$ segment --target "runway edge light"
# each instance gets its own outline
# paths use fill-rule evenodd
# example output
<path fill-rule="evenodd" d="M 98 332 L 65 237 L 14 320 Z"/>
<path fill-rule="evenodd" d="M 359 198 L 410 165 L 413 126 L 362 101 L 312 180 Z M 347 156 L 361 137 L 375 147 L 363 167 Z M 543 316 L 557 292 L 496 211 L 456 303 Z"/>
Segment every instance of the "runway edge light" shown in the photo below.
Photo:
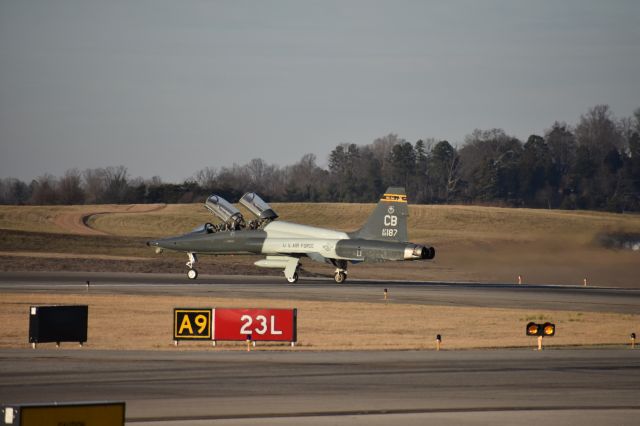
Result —
<path fill-rule="evenodd" d="M 526 335 L 529 336 L 535 336 L 539 335 L 539 331 L 540 327 L 539 324 L 533 323 L 535 322 L 531 322 L 527 324 L 526 329 Z"/>
<path fill-rule="evenodd" d="M 544 337 L 550 337 L 555 335 L 555 324 L 553 323 L 547 322 L 543 324 L 533 323 L 535 322 L 529 322 L 526 327 L 526 336 L 537 336 L 537 349 L 542 350 L 543 346 L 542 342 Z"/>
<path fill-rule="evenodd" d="M 543 336 L 554 336 L 555 334 L 555 324 L 547 322 L 548 323 L 543 324 L 542 329 Z"/>
<path fill-rule="evenodd" d="M 547 322 L 543 324 L 533 323 L 535 322 L 529 322 L 526 327 L 526 336 L 541 336 L 550 337 L 555 335 L 556 328 L 554 323 Z"/>

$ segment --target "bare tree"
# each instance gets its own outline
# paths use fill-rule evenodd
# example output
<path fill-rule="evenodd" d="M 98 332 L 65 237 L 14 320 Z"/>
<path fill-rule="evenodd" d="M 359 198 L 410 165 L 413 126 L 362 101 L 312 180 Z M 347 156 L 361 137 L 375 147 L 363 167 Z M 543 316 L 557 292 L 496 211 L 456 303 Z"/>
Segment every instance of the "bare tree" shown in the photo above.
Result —
<path fill-rule="evenodd" d="M 95 169 L 87 169 L 82 173 L 83 181 L 82 185 L 85 195 L 85 202 L 88 204 L 98 204 L 104 202 L 104 196 L 106 189 L 106 175 L 105 170 L 101 168 Z"/>
<path fill-rule="evenodd" d="M 265 189 L 267 176 L 270 172 L 272 167 L 268 165 L 265 161 L 259 158 L 254 158 L 249 163 L 244 166 L 249 179 L 249 184 L 252 189 L 251 190 L 256 192 L 263 193 Z"/>
<path fill-rule="evenodd" d="M 392 150 L 395 145 L 406 142 L 403 138 L 399 138 L 397 134 L 390 133 L 388 135 L 375 139 L 370 146 L 371 151 L 374 157 L 378 162 L 380 164 L 383 175 L 387 173 L 388 163 L 389 157 Z"/>
<path fill-rule="evenodd" d="M 448 203 L 455 195 L 458 191 L 460 179 L 460 158 L 456 151 L 450 160 L 449 166 L 447 170 L 446 200 Z"/>
<path fill-rule="evenodd" d="M 492 200 L 514 198 L 518 187 L 518 165 L 519 157 L 522 151 L 522 143 L 517 139 L 508 135 L 501 129 L 493 129 L 485 131 L 476 129 L 473 133 L 465 138 L 465 144 L 458 152 L 460 159 L 460 172 L 466 186 L 467 195 L 472 199 Z"/>
<path fill-rule="evenodd" d="M 636 108 L 638 109 L 634 110 L 633 116 L 632 118 L 633 128 L 636 133 L 640 134 L 640 108 Z"/>
<path fill-rule="evenodd" d="M 218 174 L 215 168 L 210 167 L 206 167 L 200 170 L 195 174 L 194 178 L 199 187 L 208 193 L 214 192 L 217 184 L 217 180 Z"/>
<path fill-rule="evenodd" d="M 83 204 L 85 195 L 81 187 L 81 173 L 76 169 L 71 169 L 66 171 L 65 175 L 59 180 L 58 184 L 59 202 L 62 204 Z"/>
<path fill-rule="evenodd" d="M 105 170 L 105 201 L 109 203 L 122 203 L 126 201 L 128 189 L 128 171 L 126 167 L 122 166 L 118 166 L 116 167 L 107 167 Z"/>
<path fill-rule="evenodd" d="M 223 196 L 234 198 L 238 198 L 245 192 L 252 189 L 250 184 L 251 180 L 247 167 L 235 164 L 231 167 L 223 167 L 220 171 L 217 177 L 217 181 L 219 189 Z"/>
<path fill-rule="evenodd" d="M 321 197 L 325 190 L 324 185 L 328 180 L 326 176 L 328 173 L 320 168 L 316 164 L 316 156 L 313 154 L 305 154 L 297 163 L 287 168 L 287 197 L 292 201 L 318 201 Z"/>
<path fill-rule="evenodd" d="M 601 162 L 611 150 L 621 151 L 623 141 L 610 109 L 608 105 L 597 105 L 581 116 L 575 132 L 578 146 L 586 148 L 589 153 L 596 162 Z"/>
<path fill-rule="evenodd" d="M 31 194 L 30 203 L 38 205 L 50 205 L 58 203 L 59 198 L 56 190 L 57 182 L 55 177 L 49 174 L 45 174 L 32 181 L 31 186 Z"/>
<path fill-rule="evenodd" d="M 264 192 L 264 196 L 273 201 L 284 200 L 286 192 L 287 176 L 286 172 L 281 168 L 275 165 L 269 165 L 265 170 L 263 175 L 264 179 L 262 186 Z"/>
<path fill-rule="evenodd" d="M 30 189 L 28 185 L 22 181 L 14 178 L 8 178 L 1 181 L 3 182 L 2 203 L 11 204 L 25 204 L 29 199 L 31 194 Z"/>

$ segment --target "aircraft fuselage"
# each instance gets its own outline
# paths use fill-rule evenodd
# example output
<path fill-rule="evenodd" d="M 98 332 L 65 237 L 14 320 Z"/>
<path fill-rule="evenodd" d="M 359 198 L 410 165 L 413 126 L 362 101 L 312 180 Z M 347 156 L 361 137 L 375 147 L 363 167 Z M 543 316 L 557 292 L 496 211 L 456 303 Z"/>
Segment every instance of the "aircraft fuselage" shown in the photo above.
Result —
<path fill-rule="evenodd" d="M 421 247 L 415 244 L 350 238 L 346 233 L 284 222 L 277 222 L 267 225 L 263 230 L 250 230 L 224 231 L 212 233 L 200 232 L 149 242 L 150 246 L 166 249 L 204 254 L 246 254 L 289 255 L 314 253 L 325 258 L 360 261 L 410 260 L 423 258 L 421 252 L 414 253 L 416 247 Z"/>
<path fill-rule="evenodd" d="M 255 262 L 258 267 L 283 269 L 286 279 L 292 283 L 297 281 L 300 258 L 307 257 L 318 262 L 333 264 L 336 268 L 334 277 L 337 283 L 345 282 L 348 263 L 433 259 L 436 251 L 431 247 L 407 242 L 407 224 L 408 210 L 405 189 L 400 187 L 390 187 L 382 197 L 365 223 L 359 230 L 351 233 L 275 220 L 279 215 L 254 193 L 246 193 L 239 202 L 255 215 L 256 219 L 247 223 L 240 211 L 221 197 L 215 195 L 209 196 L 204 206 L 223 221 L 220 225 L 206 224 L 190 233 L 180 236 L 151 241 L 146 244 L 159 250 L 164 249 L 186 252 L 189 258 L 187 264 L 189 278 L 194 279 L 198 276 L 194 266 L 197 261 L 197 254 L 243 254 L 266 255 L 266 258 Z"/>

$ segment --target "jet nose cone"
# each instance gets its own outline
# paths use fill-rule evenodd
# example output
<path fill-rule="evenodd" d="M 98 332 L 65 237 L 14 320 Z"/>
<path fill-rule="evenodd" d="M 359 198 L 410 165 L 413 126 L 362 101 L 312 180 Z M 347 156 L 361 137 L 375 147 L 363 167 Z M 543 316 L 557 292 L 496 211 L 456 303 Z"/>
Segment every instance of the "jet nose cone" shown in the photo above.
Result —
<path fill-rule="evenodd" d="M 155 247 L 155 251 L 157 254 L 162 253 L 163 249 L 160 245 L 159 241 L 148 241 L 147 240 L 146 245 L 150 247 Z"/>

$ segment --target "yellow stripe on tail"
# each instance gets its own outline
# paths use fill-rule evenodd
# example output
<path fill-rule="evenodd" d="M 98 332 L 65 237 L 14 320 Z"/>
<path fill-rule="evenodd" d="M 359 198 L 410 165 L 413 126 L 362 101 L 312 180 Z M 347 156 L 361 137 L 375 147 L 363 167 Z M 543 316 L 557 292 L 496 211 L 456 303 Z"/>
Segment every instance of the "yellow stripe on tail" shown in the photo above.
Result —
<path fill-rule="evenodd" d="M 407 201 L 407 196 L 403 194 L 397 194 L 385 193 L 382 197 L 380 201 L 395 202 L 401 202 L 406 203 Z"/>

